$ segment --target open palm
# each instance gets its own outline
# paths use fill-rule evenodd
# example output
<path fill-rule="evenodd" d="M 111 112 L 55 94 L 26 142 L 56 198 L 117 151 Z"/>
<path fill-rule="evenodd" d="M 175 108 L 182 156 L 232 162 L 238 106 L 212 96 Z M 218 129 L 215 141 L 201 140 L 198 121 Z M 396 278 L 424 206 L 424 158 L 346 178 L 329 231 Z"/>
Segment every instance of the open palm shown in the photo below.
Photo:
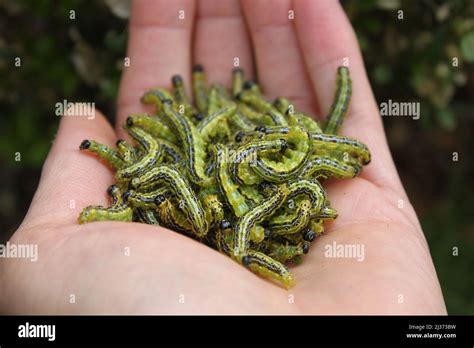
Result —
<path fill-rule="evenodd" d="M 98 111 L 94 120 L 78 117 L 64 117 L 43 171 L 40 184 L 26 218 L 9 242 L 38 245 L 38 262 L 19 259 L 5 259 L 0 262 L 0 310 L 15 313 L 287 313 L 411 313 L 440 314 L 446 312 L 438 280 L 422 230 L 401 184 L 388 148 L 378 110 L 367 78 L 355 35 L 339 3 L 334 1 L 289 0 L 273 1 L 133 1 L 128 52 L 130 66 L 125 68 L 121 86 L 115 132 Z M 230 71 L 237 60 L 248 76 L 258 79 L 269 98 L 281 95 L 293 100 L 298 108 L 315 115 L 324 115 L 329 110 L 335 86 L 336 67 L 345 63 L 349 65 L 353 82 L 353 96 L 350 111 L 341 133 L 359 139 L 368 145 L 372 153 L 372 163 L 354 180 L 332 181 L 325 184 L 331 204 L 339 213 L 339 218 L 327 226 L 326 233 L 314 242 L 303 263 L 291 268 L 297 285 L 288 291 L 255 275 L 229 258 L 199 243 L 167 229 L 136 223 L 102 222 L 78 225 L 76 220 L 81 208 L 91 204 L 109 204 L 105 189 L 113 182 L 113 174 L 95 158 L 79 151 L 78 146 L 85 137 L 110 145 L 124 135 L 121 125 L 130 113 L 147 111 L 138 100 L 146 89 L 156 86 L 169 86 L 171 74 L 181 74 L 189 87 L 191 67 L 196 63 L 204 64 L 210 80 L 230 85 Z M 331 258 L 325 255 L 326 246 L 354 244 L 364 247 L 364 260 L 348 257 Z"/>

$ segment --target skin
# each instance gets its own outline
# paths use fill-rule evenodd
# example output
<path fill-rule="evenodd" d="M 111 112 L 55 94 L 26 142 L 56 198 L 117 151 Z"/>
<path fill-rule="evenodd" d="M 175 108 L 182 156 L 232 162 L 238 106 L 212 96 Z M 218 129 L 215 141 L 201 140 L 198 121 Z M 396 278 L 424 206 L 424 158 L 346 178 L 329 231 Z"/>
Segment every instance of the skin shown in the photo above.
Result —
<path fill-rule="evenodd" d="M 62 117 L 58 134 L 44 166 L 40 183 L 26 217 L 11 239 L 12 243 L 38 243 L 39 260 L 35 263 L 24 259 L 0 259 L 0 311 L 8 313 L 119 313 L 350 314 L 445 314 L 446 310 L 439 283 L 422 229 L 401 183 L 388 148 L 378 109 L 369 84 L 353 30 L 339 4 L 333 1 L 242 1 L 133 1 L 127 57 L 132 61 L 122 77 L 115 132 L 98 111 L 94 120 L 78 117 Z M 170 75 L 180 74 L 189 89 L 191 66 L 198 62 L 207 67 L 208 79 L 230 86 L 233 57 L 240 57 L 240 65 L 251 78 L 256 70 L 265 92 L 271 98 L 281 95 L 289 97 L 304 112 L 326 116 L 332 102 L 336 70 L 344 58 L 348 57 L 353 84 L 353 100 L 340 134 L 359 139 L 368 145 L 373 155 L 372 162 L 357 179 L 334 181 L 325 183 L 332 206 L 338 210 L 340 216 L 326 227 L 327 233 L 315 240 L 301 265 L 291 267 L 297 285 L 288 291 L 259 277 L 227 257 L 191 239 L 163 228 L 134 223 L 102 222 L 78 225 L 76 219 L 81 209 L 90 204 L 109 204 L 105 191 L 113 181 L 112 173 L 92 156 L 79 151 L 77 147 L 86 137 L 113 146 L 118 138 L 126 137 L 121 127 L 129 114 L 148 110 L 138 102 L 141 94 L 151 86 L 170 86 Z M 325 258 L 325 245 L 334 243 L 364 244 L 365 256 L 363 263 L 349 258 Z M 176 12 L 185 9 L 187 21 L 178 20 Z M 288 21 L 288 9 L 295 10 L 295 20 Z M 75 294 L 76 304 L 69 304 L 69 294 Z M 75 209 L 68 207 L 71 199 L 75 199 Z M 130 248 L 130 256 L 123 255 L 126 247 Z M 399 199 L 403 201 L 403 208 L 398 207 Z M 183 294 L 186 303 L 178 302 Z"/>

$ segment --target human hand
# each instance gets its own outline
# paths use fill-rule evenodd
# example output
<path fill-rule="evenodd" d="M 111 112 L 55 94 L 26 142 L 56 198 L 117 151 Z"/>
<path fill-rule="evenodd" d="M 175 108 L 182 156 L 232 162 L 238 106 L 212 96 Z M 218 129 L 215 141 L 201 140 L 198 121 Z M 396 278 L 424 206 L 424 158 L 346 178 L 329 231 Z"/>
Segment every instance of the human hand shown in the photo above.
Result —
<path fill-rule="evenodd" d="M 115 132 L 98 111 L 94 120 L 77 117 L 64 117 L 42 173 L 41 181 L 25 220 L 9 242 L 17 244 L 38 244 L 38 262 L 19 259 L 3 259 L 0 264 L 0 309 L 10 313 L 133 313 L 338 314 L 358 313 L 445 314 L 446 310 L 437 277 L 421 227 L 400 181 L 388 148 L 378 109 L 368 81 L 355 35 L 340 5 L 332 1 L 241 1 L 241 10 L 238 1 L 163 1 L 133 1 L 128 52 L 131 67 L 126 67 L 122 78 Z M 353 95 L 350 111 L 340 133 L 359 139 L 367 144 L 372 153 L 372 161 L 357 179 L 325 182 L 331 204 L 339 213 L 337 220 L 326 227 L 326 233 L 313 243 L 302 264 L 291 268 L 297 285 L 288 291 L 255 275 L 237 263 L 200 243 L 164 228 L 135 223 L 101 222 L 77 225 L 77 217 L 81 208 L 91 204 L 109 204 L 105 189 L 113 182 L 113 175 L 93 157 L 79 152 L 78 146 L 85 137 L 113 146 L 116 139 L 126 137 L 121 127 L 128 114 L 147 110 L 138 100 L 144 91 L 153 86 L 168 86 L 171 74 L 181 74 L 189 88 L 191 67 L 195 62 L 206 66 L 209 80 L 221 82 L 229 86 L 231 69 L 236 56 L 247 75 L 257 76 L 266 94 L 272 97 L 283 95 L 293 100 L 298 108 L 315 115 L 326 115 L 332 101 L 337 66 L 348 62 L 353 82 Z M 330 258 L 324 254 L 332 244 L 364 246 L 363 261 L 348 257 Z M 294 21 L 288 18 L 288 10 L 294 10 Z M 178 19 L 179 10 L 184 10 L 185 19 Z M 70 208 L 70 200 L 75 201 L 75 209 Z M 76 303 L 70 303 L 71 294 Z"/>

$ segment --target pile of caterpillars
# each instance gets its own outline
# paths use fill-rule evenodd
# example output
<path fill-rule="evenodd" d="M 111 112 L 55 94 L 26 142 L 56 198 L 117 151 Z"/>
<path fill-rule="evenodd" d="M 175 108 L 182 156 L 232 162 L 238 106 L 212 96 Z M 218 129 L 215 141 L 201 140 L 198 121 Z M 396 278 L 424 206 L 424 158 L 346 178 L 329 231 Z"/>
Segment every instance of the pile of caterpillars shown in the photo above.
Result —
<path fill-rule="evenodd" d="M 116 183 L 108 188 L 112 201 L 111 207 L 87 206 L 79 216 L 79 223 L 109 220 L 144 223 L 163 226 L 196 239 L 220 251 L 261 276 L 272 279 L 287 288 L 293 285 L 293 278 L 285 264 L 292 260 L 298 262 L 309 250 L 311 242 L 323 232 L 324 220 L 337 218 L 337 212 L 330 205 L 321 182 L 326 178 L 352 178 L 359 174 L 363 165 L 370 163 L 370 153 L 366 145 L 354 139 L 336 135 L 348 110 L 352 88 L 348 67 L 340 67 L 337 72 L 337 88 L 330 112 L 322 126 L 307 114 L 298 111 L 289 99 L 281 97 L 269 103 L 257 83 L 244 80 L 242 69 L 234 68 L 230 93 L 219 83 L 208 87 L 203 67 L 197 64 L 192 71 L 193 102 L 187 94 L 182 79 L 179 75 L 172 76 L 173 92 L 160 88 L 151 89 L 144 94 L 141 102 L 155 106 L 154 114 L 134 114 L 128 117 L 124 127 L 133 140 L 133 145 L 119 139 L 114 149 L 90 140 L 83 140 L 80 150 L 87 150 L 106 160 L 115 171 Z"/>

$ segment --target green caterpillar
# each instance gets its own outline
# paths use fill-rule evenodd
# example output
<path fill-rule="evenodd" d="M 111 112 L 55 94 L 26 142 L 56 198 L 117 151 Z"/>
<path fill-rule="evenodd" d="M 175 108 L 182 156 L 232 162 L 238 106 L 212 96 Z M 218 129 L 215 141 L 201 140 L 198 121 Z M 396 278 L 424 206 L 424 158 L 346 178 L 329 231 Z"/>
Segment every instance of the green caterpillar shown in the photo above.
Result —
<path fill-rule="evenodd" d="M 282 96 L 272 101 L 267 100 L 257 82 L 244 80 L 244 72 L 239 68 L 233 69 L 230 93 L 220 84 L 208 85 L 203 67 L 197 64 L 192 71 L 192 99 L 187 95 L 182 76 L 172 76 L 173 93 L 158 87 L 146 91 L 140 101 L 155 106 L 154 114 L 131 114 L 124 125 L 134 144 L 118 139 L 115 149 L 91 140 L 83 140 L 79 149 L 89 151 L 108 163 L 115 172 L 116 183 L 107 189 L 112 201 L 110 207 L 88 206 L 79 214 L 78 223 L 110 220 L 126 222 L 134 221 L 156 226 L 160 225 L 193 238 L 226 255 L 260 276 L 273 280 L 288 289 L 295 283 L 288 266 L 292 262 L 301 262 L 309 251 L 311 243 L 318 243 L 318 236 L 324 233 L 325 221 L 337 218 L 337 212 L 330 204 L 322 183 L 325 178 L 349 179 L 357 176 L 371 160 L 369 149 L 360 141 L 337 134 L 348 111 L 352 87 L 348 68 L 342 67 L 337 70 L 337 86 L 333 104 L 323 127 L 310 116 L 298 110 L 292 101 Z"/>

